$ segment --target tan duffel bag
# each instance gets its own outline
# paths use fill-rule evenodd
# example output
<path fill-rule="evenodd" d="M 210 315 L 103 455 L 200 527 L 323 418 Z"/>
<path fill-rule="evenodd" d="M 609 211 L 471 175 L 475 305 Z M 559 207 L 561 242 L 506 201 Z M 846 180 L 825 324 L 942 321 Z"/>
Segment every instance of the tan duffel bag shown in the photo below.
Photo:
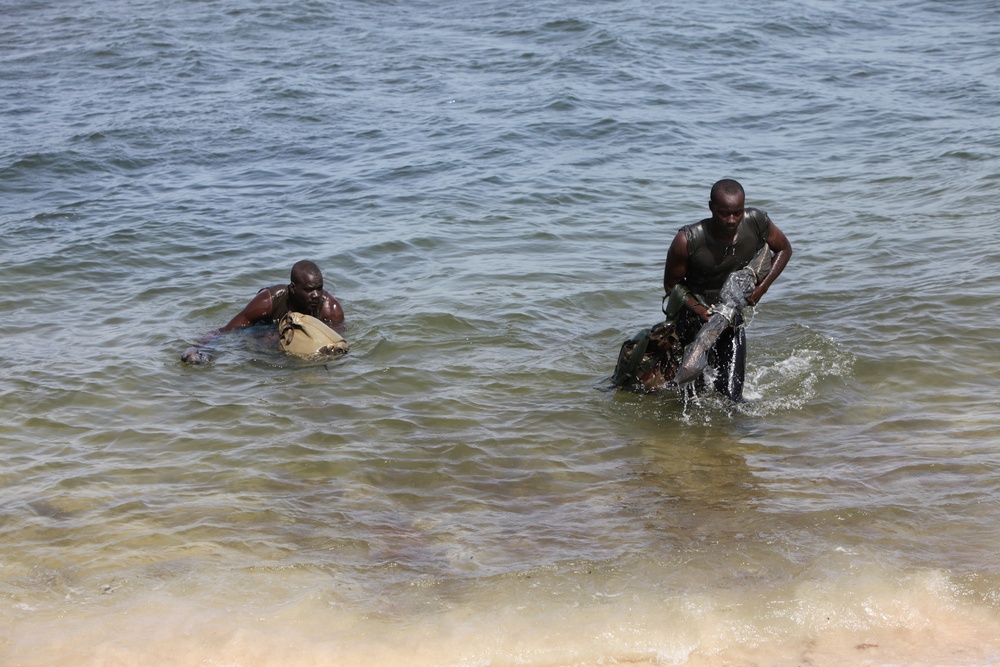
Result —
<path fill-rule="evenodd" d="M 279 320 L 279 345 L 284 352 L 297 356 L 308 358 L 332 356 L 339 356 L 347 353 L 349 348 L 347 341 L 334 330 L 317 318 L 296 312 L 289 312 Z"/>

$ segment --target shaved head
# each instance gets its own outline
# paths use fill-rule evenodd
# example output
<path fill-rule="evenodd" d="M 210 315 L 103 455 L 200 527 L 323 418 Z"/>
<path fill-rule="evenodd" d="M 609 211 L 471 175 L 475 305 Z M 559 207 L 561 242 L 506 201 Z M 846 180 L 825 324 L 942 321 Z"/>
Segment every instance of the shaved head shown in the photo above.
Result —
<path fill-rule="evenodd" d="M 744 187 L 738 182 L 731 179 L 724 179 L 718 181 L 713 185 L 711 190 L 710 201 L 714 202 L 718 202 L 721 197 L 729 198 L 739 195 L 745 197 Z"/>
<path fill-rule="evenodd" d="M 320 270 L 314 262 L 307 260 L 301 260 L 293 265 L 290 278 L 292 283 L 297 284 L 307 283 L 310 278 L 320 278 L 322 281 L 322 275 Z"/>

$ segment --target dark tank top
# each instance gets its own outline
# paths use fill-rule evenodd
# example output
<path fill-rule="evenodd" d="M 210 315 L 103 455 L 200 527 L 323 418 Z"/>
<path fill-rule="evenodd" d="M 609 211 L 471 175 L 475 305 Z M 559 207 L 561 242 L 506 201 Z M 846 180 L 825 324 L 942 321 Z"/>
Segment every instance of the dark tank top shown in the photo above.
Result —
<path fill-rule="evenodd" d="M 684 281 L 691 291 L 702 296 L 709 304 L 714 304 L 725 281 L 731 272 L 745 267 L 757 254 L 766 243 L 771 223 L 767 213 L 759 209 L 748 207 L 738 227 L 736 240 L 733 245 L 726 245 L 715 239 L 708 230 L 709 219 L 683 227 L 687 242 L 688 256 L 687 273 Z"/>
<path fill-rule="evenodd" d="M 271 319 L 276 322 L 289 312 L 288 302 L 289 296 L 288 285 L 276 285 L 267 287 L 259 291 L 267 290 L 270 294 L 271 298 Z M 311 309 L 310 312 L 304 313 L 318 318 L 318 309 Z"/>

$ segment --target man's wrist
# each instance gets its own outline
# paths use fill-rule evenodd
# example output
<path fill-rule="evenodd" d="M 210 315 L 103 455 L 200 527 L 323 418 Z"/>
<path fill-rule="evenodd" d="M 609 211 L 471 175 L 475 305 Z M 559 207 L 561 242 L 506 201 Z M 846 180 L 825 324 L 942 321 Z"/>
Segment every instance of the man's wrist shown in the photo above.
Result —
<path fill-rule="evenodd" d="M 703 318 L 708 317 L 708 308 L 695 299 L 692 303 L 688 304 L 688 308 L 697 315 Z"/>

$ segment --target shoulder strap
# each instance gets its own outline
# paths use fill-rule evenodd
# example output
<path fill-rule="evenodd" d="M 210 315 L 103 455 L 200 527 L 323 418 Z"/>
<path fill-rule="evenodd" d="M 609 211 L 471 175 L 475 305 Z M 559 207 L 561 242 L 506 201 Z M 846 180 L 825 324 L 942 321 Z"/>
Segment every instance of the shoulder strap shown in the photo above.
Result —
<path fill-rule="evenodd" d="M 280 284 L 261 288 L 259 292 L 267 291 L 271 298 L 271 310 L 270 317 L 275 320 L 280 319 L 287 311 L 287 305 L 288 285 Z"/>
<path fill-rule="evenodd" d="M 699 248 L 704 245 L 705 237 L 705 232 L 703 222 L 698 222 L 686 226 L 682 228 L 685 234 L 688 244 L 688 254 L 690 255 L 694 249 Z"/>

